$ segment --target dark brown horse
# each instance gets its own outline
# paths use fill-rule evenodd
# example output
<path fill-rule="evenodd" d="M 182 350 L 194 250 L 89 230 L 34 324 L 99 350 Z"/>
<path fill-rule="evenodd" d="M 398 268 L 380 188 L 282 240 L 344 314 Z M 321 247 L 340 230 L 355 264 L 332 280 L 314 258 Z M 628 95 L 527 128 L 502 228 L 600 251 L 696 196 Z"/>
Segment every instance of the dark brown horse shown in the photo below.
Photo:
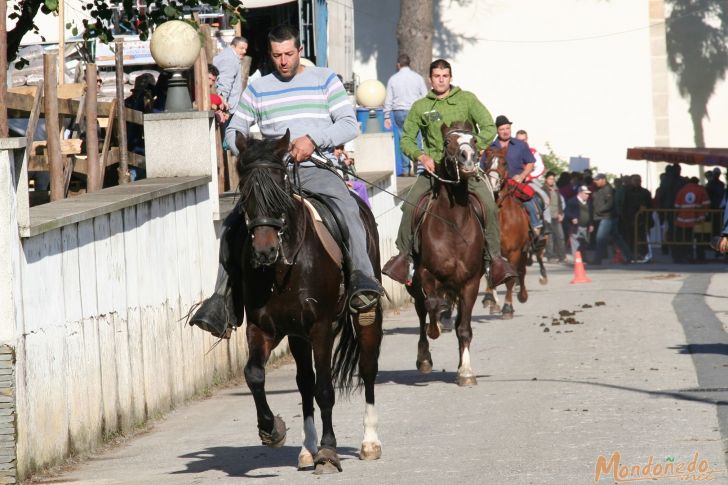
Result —
<path fill-rule="evenodd" d="M 382 452 L 376 429 L 377 418 L 374 403 L 374 383 L 378 370 L 378 358 L 382 336 L 382 312 L 380 303 L 367 319 L 347 313 L 342 260 L 331 255 L 318 235 L 315 220 L 300 198 L 293 196 L 294 189 L 283 158 L 289 147 L 289 133 L 279 140 L 266 141 L 237 139 L 241 154 L 237 163 L 240 180 L 241 202 L 247 224 L 239 229 L 233 245 L 234 265 L 242 271 L 242 282 L 233 292 L 243 293 L 247 318 L 246 334 L 249 347 L 249 357 L 244 370 L 247 383 L 255 401 L 259 434 L 263 444 L 272 447 L 281 447 L 285 441 L 286 428 L 282 419 L 271 411 L 265 393 L 265 366 L 272 351 L 286 335 L 297 367 L 296 381 L 302 400 L 304 443 L 298 459 L 299 469 L 314 466 L 316 474 L 341 471 L 332 421 L 336 385 L 347 392 L 363 380 L 365 395 L 364 439 L 360 451 L 361 459 L 378 459 Z M 379 279 L 379 254 L 376 224 L 370 211 L 360 202 L 361 215 L 368 233 L 367 250 Z M 318 447 L 314 422 L 314 397 L 321 411 L 322 437 Z M 354 372 L 358 368 L 358 381 L 354 382 Z M 335 351 L 333 345 L 338 334 L 339 341 Z"/>
<path fill-rule="evenodd" d="M 417 367 L 423 373 L 431 372 L 433 363 L 427 338 L 438 339 L 441 329 L 439 318 L 454 305 L 458 306 L 455 328 L 458 337 L 460 358 L 457 379 L 458 385 L 472 385 L 477 383 L 475 374 L 472 369 L 469 349 L 472 336 L 471 319 L 472 309 L 478 293 L 480 279 L 484 273 L 483 255 L 485 243 L 481 224 L 476 211 L 477 199 L 468 192 L 468 180 L 478 174 L 476 141 L 470 123 L 458 123 L 442 128 L 445 141 L 445 156 L 435 171 L 433 195 L 419 226 L 418 237 L 420 244 L 414 256 L 415 272 L 412 286 L 407 288 L 415 301 L 415 306 L 420 322 L 420 336 L 418 344 Z"/>
<path fill-rule="evenodd" d="M 530 264 L 532 241 L 529 229 L 529 220 L 528 215 L 521 201 L 516 197 L 512 186 L 506 184 L 508 176 L 505 149 L 499 149 L 487 148 L 486 153 L 485 171 L 493 188 L 497 195 L 497 202 L 499 209 L 499 221 L 501 232 L 501 253 L 517 271 L 519 288 L 518 295 L 519 302 L 524 303 L 528 300 L 528 292 L 525 284 L 526 266 Z M 503 308 L 499 308 L 495 289 L 489 286 L 483 299 L 484 308 L 490 307 L 491 314 L 500 311 L 503 319 L 513 319 L 514 310 L 512 298 L 516 278 L 506 282 L 506 294 Z M 543 263 L 543 247 L 534 252 L 540 266 L 541 276 L 540 280 L 543 285 L 548 281 Z"/>

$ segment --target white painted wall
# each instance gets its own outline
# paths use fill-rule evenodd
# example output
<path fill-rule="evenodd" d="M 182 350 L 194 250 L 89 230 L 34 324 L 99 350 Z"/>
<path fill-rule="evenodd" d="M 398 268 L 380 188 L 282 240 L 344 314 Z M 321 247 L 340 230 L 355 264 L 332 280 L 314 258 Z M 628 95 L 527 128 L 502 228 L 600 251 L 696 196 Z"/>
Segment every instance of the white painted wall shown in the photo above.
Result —
<path fill-rule="evenodd" d="M 652 99 L 648 0 L 561 0 L 555 3 L 536 0 L 436 0 L 436 41 L 432 57 L 446 57 L 453 65 L 454 83 L 477 94 L 494 116 L 504 113 L 514 121 L 514 129 L 527 129 L 532 145 L 544 151 L 547 141 L 562 158 L 582 155 L 591 159 L 591 163 L 606 171 L 645 174 L 647 163 L 626 160 L 626 148 L 633 146 L 653 146 L 655 135 Z M 397 53 L 396 27 L 400 3 L 396 0 L 355 0 L 356 48 L 355 72 L 363 80 L 375 77 L 385 83 L 393 72 Z M 705 121 L 706 143 L 713 147 L 728 146 L 728 84 L 721 82 L 709 104 L 710 120 Z M 671 146 L 692 146 L 693 135 L 686 103 L 679 95 L 672 75 L 669 102 Z"/>
<path fill-rule="evenodd" d="M 241 374 L 247 354 L 244 331 L 236 332 L 231 340 L 219 342 L 201 330 L 186 325 L 185 316 L 192 305 L 211 293 L 217 268 L 218 244 L 207 185 L 179 192 L 21 240 L 14 225 L 4 226 L 3 241 L 17 241 L 14 262 L 17 270 L 12 280 L 11 294 L 0 295 L 3 316 L 14 308 L 16 364 L 17 430 L 17 464 L 20 477 L 61 461 L 71 454 L 95 449 L 107 438 L 127 431 L 206 391 L 210 386 Z M 284 343 L 275 351 L 276 357 L 288 350 Z"/>

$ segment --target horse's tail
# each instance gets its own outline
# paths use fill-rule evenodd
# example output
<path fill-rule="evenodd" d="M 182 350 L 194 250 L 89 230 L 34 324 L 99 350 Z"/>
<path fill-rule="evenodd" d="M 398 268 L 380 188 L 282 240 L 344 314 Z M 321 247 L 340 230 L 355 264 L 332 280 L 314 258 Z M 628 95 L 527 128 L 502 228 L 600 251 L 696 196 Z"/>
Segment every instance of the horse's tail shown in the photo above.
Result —
<path fill-rule="evenodd" d="M 337 323 L 336 333 L 338 336 L 338 343 L 334 353 L 332 367 L 332 376 L 335 386 L 339 388 L 340 392 L 347 396 L 361 385 L 361 378 L 353 378 L 359 362 L 360 348 L 351 315 L 347 312 L 344 312 L 344 316 L 340 317 Z"/>

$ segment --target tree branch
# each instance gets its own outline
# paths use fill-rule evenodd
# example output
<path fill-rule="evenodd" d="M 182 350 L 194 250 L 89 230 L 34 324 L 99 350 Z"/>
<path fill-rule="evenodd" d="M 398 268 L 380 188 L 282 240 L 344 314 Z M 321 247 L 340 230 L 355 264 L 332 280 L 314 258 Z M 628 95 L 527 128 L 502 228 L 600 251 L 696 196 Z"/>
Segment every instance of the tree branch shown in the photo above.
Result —
<path fill-rule="evenodd" d="M 23 0 L 21 6 L 21 11 L 20 16 L 14 28 L 7 33 L 7 58 L 9 63 L 16 59 L 22 38 L 34 27 L 34 19 L 43 3 L 43 0 Z"/>

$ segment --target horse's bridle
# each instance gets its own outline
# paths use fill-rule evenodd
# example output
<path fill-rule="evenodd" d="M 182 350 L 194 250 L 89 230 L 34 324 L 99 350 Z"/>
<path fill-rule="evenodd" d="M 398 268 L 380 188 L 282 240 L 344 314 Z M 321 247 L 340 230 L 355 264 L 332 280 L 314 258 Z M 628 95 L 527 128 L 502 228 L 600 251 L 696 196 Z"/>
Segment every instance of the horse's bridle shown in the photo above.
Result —
<path fill-rule="evenodd" d="M 445 146 L 443 162 L 449 162 L 453 164 L 456 174 L 456 180 L 444 179 L 433 173 L 429 174 L 434 178 L 442 183 L 457 185 L 461 183 L 460 172 L 458 167 L 459 163 L 458 154 L 460 152 L 460 148 L 464 146 L 472 146 L 470 142 L 460 142 L 458 145 L 458 149 L 455 154 L 450 154 L 447 149 L 447 138 L 451 135 L 455 134 L 464 135 L 474 135 L 474 133 L 461 130 L 451 130 L 445 134 Z"/>
<path fill-rule="evenodd" d="M 290 262 L 283 249 L 283 236 L 287 226 L 287 222 L 284 213 L 279 217 L 261 216 L 250 219 L 244 208 L 244 204 L 241 204 L 241 210 L 245 217 L 247 230 L 252 240 L 255 236 L 253 230 L 258 227 L 271 227 L 277 230 L 277 234 L 278 242 L 277 246 L 278 254 L 282 259 L 283 263 L 289 266 L 295 264 L 296 257 L 303 243 L 304 236 L 302 237 L 298 247 L 294 250 Z M 240 171 L 241 177 L 253 170 L 257 169 L 283 171 L 288 191 L 292 193 L 288 179 L 288 172 L 287 161 L 291 158 L 287 155 L 281 163 L 272 162 L 265 160 L 259 160 L 246 164 Z M 305 215 L 305 207 L 301 204 L 302 210 Z M 307 226 L 304 223 L 304 232 Z"/>
<path fill-rule="evenodd" d="M 276 228 L 279 232 L 279 240 L 286 223 L 284 214 L 278 218 L 266 216 L 257 217 L 252 219 L 251 220 L 245 212 L 246 225 L 249 232 L 252 236 L 252 230 L 256 228 L 256 227 L 265 226 Z M 286 172 L 285 176 L 287 181 L 287 169 L 285 165 L 281 163 L 276 163 L 264 160 L 257 160 L 245 165 L 240 171 L 241 177 L 253 170 L 257 169 L 274 170 Z M 244 211 L 244 207 L 240 210 Z"/>

